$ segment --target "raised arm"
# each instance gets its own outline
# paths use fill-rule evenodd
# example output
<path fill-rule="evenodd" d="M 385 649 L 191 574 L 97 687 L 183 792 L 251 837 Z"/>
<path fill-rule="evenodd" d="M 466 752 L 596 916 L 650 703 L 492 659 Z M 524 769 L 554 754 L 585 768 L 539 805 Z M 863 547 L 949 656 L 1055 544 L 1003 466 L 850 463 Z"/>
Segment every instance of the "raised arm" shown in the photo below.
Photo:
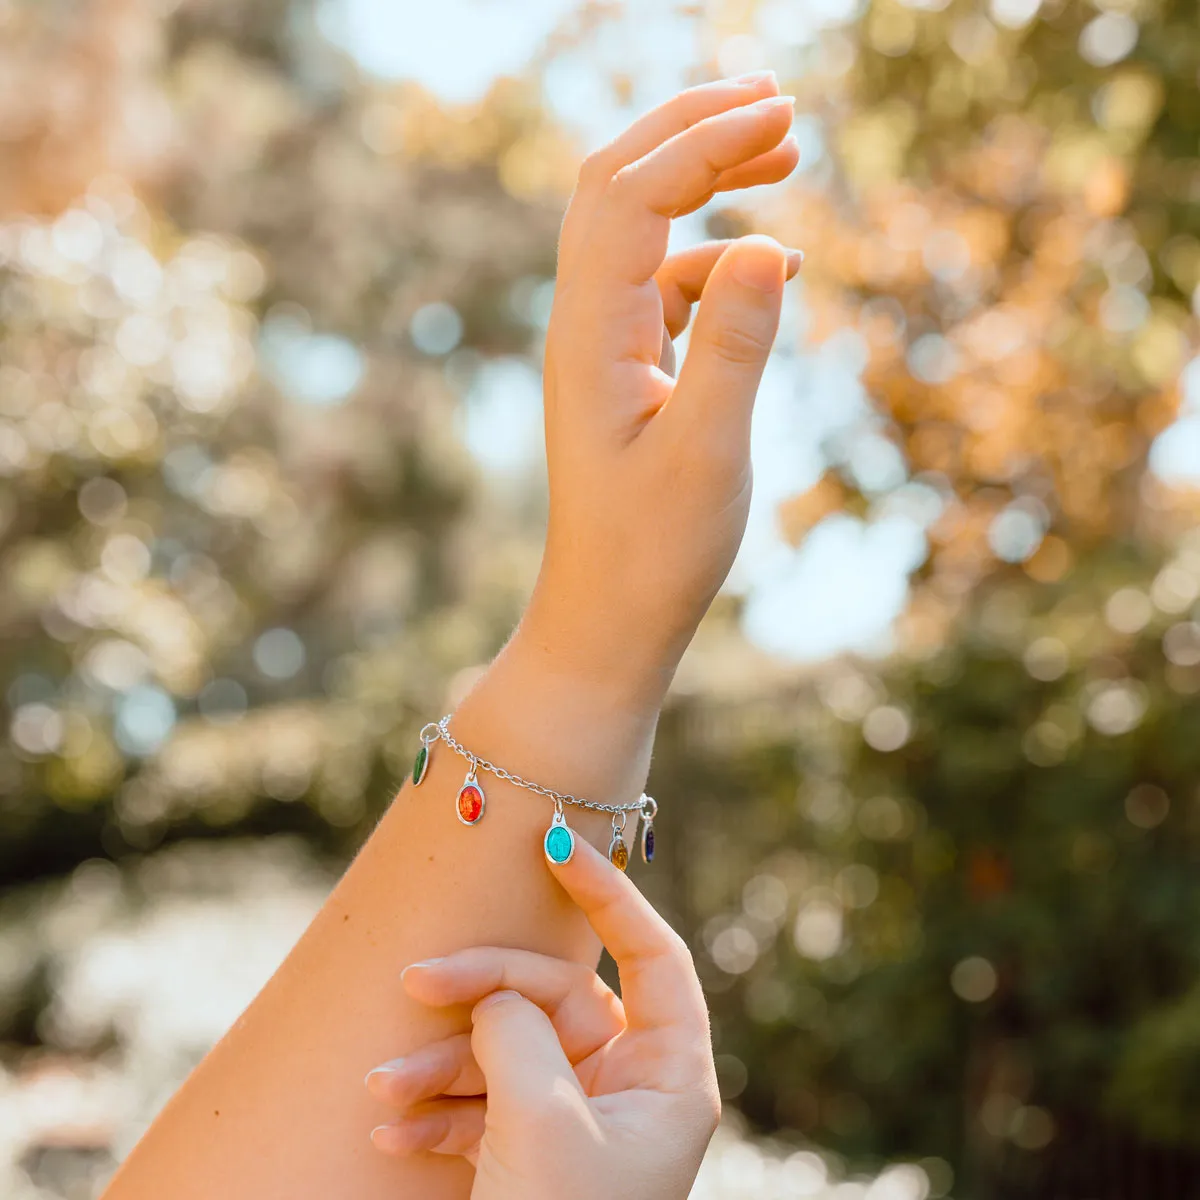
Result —
<path fill-rule="evenodd" d="M 596 801 L 629 804 L 644 787 L 660 704 L 682 652 L 728 570 L 744 530 L 750 495 L 749 430 L 754 396 L 778 323 L 783 283 L 800 261 L 765 237 L 711 245 L 665 260 L 670 218 L 702 205 L 715 191 L 778 181 L 796 165 L 790 98 L 778 98 L 773 76 L 693 88 L 648 114 L 585 163 L 561 231 L 558 278 L 545 361 L 545 419 L 550 490 L 549 530 L 542 566 L 528 609 L 511 639 L 454 714 L 448 729 L 467 750 L 529 780 Z M 465 825 L 455 807 L 468 764 L 439 739 L 419 788 L 409 781 L 300 941 L 254 1002 L 173 1098 L 110 1184 L 107 1200 L 243 1200 L 467 1196 L 472 1172 L 461 1160 L 429 1155 L 392 1161 L 372 1151 L 368 1132 L 386 1115 L 362 1086 L 365 1072 L 399 1053 L 468 1026 L 468 1011 L 433 1013 L 406 998 L 398 976 L 401 965 L 478 944 L 520 947 L 595 965 L 600 943 L 546 867 L 541 843 L 554 811 L 547 799 L 480 771 L 487 806 L 477 824 Z M 695 331 L 678 383 L 658 364 L 703 291 Z M 606 849 L 613 829 L 605 814 L 566 808 L 566 820 L 580 835 Z"/>

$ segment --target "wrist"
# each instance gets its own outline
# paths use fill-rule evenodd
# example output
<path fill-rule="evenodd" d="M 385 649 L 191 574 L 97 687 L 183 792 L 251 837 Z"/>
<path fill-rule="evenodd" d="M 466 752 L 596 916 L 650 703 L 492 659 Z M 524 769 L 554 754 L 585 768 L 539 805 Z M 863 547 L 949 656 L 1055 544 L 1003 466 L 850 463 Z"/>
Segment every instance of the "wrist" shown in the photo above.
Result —
<path fill-rule="evenodd" d="M 577 655 L 560 653 L 558 645 L 543 634 L 542 627 L 525 620 L 455 708 L 450 730 L 473 754 L 500 764 L 515 774 L 551 788 L 602 803 L 623 803 L 636 799 L 646 784 L 662 696 L 667 680 L 624 671 L 618 675 L 594 670 Z M 570 823 L 603 850 L 611 837 L 611 816 L 580 808 L 568 812 Z M 549 816 L 536 807 L 538 821 Z"/>
<path fill-rule="evenodd" d="M 551 600 L 543 585 L 538 585 L 509 645 L 540 670 L 595 698 L 598 703 L 619 706 L 632 714 L 658 715 L 682 655 L 658 646 L 645 629 L 631 629 L 615 618 L 597 622 L 583 611 Z"/>

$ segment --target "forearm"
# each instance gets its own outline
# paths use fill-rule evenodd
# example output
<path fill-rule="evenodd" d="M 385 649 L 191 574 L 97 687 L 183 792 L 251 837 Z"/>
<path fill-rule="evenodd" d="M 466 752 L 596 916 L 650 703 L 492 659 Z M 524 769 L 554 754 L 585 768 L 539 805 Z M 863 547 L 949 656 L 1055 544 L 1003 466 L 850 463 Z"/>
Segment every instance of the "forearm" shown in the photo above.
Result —
<path fill-rule="evenodd" d="M 545 390 L 551 516 L 542 570 L 526 622 L 459 709 L 451 730 L 472 752 L 542 784 L 600 801 L 631 802 L 644 786 L 658 710 L 675 663 L 730 567 L 744 530 L 750 495 L 749 429 L 754 397 L 779 320 L 783 282 L 800 264 L 769 238 L 709 244 L 665 261 L 669 212 L 690 212 L 716 191 L 782 180 L 798 161 L 791 103 L 768 72 L 691 89 L 637 121 L 582 172 L 561 230 L 555 305 L 547 335 Z M 517 946 L 594 964 L 600 948 L 582 917 L 553 882 L 540 847 L 552 813 L 547 800 L 486 775 L 487 810 L 477 828 L 460 824 L 453 804 L 466 767 L 440 740 L 420 790 L 407 786 L 300 943 L 242 1019 L 183 1087 L 116 1179 L 109 1200 L 240 1200 L 467 1196 L 471 1172 L 460 1161 L 418 1156 L 402 1166 L 374 1153 L 366 1137 L 377 1111 L 361 1083 L 367 1069 L 467 1025 L 466 1011 L 437 1018 L 407 1003 L 398 976 L 406 963 L 472 945 Z M 658 365 L 665 334 L 677 337 L 700 295 L 704 295 L 677 385 Z M 602 814 L 569 812 L 576 831 L 604 848 L 612 829 Z"/>
<path fill-rule="evenodd" d="M 468 1013 L 440 1017 L 406 999 L 398 975 L 407 963 L 476 944 L 510 945 L 595 964 L 600 948 L 579 910 L 566 898 L 545 867 L 541 841 L 554 809 L 548 800 L 481 772 L 488 807 L 478 826 L 466 827 L 456 818 L 454 799 L 466 773 L 466 762 L 437 741 L 421 788 L 407 784 L 303 938 L 243 1017 L 186 1082 L 111 1185 L 110 1200 L 157 1197 L 196 1198 L 332 1197 L 466 1197 L 472 1176 L 461 1160 L 429 1155 L 399 1161 L 373 1153 L 367 1134 L 383 1115 L 361 1085 L 366 1071 L 435 1037 L 468 1027 Z M 456 711 L 450 730 L 470 750 L 526 778 L 591 799 L 624 803 L 636 798 L 645 783 L 658 713 L 669 672 L 636 668 L 633 647 L 621 674 L 586 673 L 552 653 L 531 624 L 525 622 Z M 568 808 L 568 822 L 596 845 L 607 848 L 612 824 L 603 814 Z"/>

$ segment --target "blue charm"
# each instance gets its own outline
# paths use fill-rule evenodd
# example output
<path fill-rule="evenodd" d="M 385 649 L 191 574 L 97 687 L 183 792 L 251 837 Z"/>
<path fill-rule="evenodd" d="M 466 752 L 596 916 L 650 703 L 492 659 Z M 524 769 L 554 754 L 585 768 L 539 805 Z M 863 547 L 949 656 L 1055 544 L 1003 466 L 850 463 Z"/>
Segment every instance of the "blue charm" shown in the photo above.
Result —
<path fill-rule="evenodd" d="M 559 865 L 569 862 L 574 853 L 575 845 L 574 834 L 566 823 L 561 808 L 556 808 L 553 820 L 544 837 L 544 851 L 548 860 Z"/>

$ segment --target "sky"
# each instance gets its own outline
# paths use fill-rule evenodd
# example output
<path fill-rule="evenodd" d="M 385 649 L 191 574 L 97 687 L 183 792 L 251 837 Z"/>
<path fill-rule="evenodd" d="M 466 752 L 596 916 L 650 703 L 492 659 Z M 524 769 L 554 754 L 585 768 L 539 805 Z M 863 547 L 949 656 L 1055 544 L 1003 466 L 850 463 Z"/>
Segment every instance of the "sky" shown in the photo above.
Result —
<path fill-rule="evenodd" d="M 755 410 L 752 438 L 755 489 L 748 529 L 724 589 L 745 596 L 743 630 L 753 644 L 788 661 L 813 662 L 846 651 L 884 655 L 890 647 L 889 629 L 907 600 L 909 575 L 926 557 L 925 530 L 941 509 L 931 490 L 906 481 L 905 464 L 891 443 L 876 432 L 883 427 L 859 381 L 864 349 L 855 331 L 847 329 L 804 354 L 779 341 L 768 366 Z M 715 58 L 724 75 L 769 67 L 794 73 L 797 53 L 823 25 L 853 20 L 860 0 L 763 0 L 753 29 L 711 46 L 697 20 L 680 14 L 678 0 L 640 0 L 600 25 L 580 47 L 556 58 L 542 75 L 546 104 L 587 149 L 604 143 L 638 115 L 692 82 L 691 72 Z M 440 0 L 433 4 L 397 4 L 390 0 L 326 0 L 319 16 L 326 36 L 350 52 L 367 72 L 383 78 L 416 80 L 449 104 L 478 101 L 499 75 L 524 73 L 550 33 L 576 6 L 576 0 Z M 466 443 L 484 469 L 500 476 L 543 469 L 538 374 L 524 359 L 488 362 L 475 376 L 464 399 L 462 422 Z M 815 483 L 825 466 L 820 445 L 838 434 L 852 441 L 855 478 L 894 500 L 866 521 L 845 515 L 827 518 L 796 548 L 782 539 L 775 515 L 780 502 Z M 1200 363 L 1198 359 L 1185 376 L 1185 411 L 1155 446 L 1151 464 L 1165 479 L 1200 479 Z M 1014 510 L 992 540 L 999 552 L 1007 542 L 1019 558 L 1041 539 L 1035 514 Z M 800 116 L 795 131 L 802 145 L 801 171 L 820 172 L 826 163 L 819 130 Z M 704 239 L 703 214 L 695 214 L 672 227 L 672 251 Z M 787 288 L 783 328 L 804 317 L 803 268 Z M 354 363 L 339 347 L 324 344 L 316 352 L 346 380 L 354 377 Z M 618 107 L 605 81 L 617 70 L 632 80 L 629 104 Z M 737 196 L 739 208 L 753 207 L 756 192 Z M 686 333 L 676 348 L 686 353 Z"/>

